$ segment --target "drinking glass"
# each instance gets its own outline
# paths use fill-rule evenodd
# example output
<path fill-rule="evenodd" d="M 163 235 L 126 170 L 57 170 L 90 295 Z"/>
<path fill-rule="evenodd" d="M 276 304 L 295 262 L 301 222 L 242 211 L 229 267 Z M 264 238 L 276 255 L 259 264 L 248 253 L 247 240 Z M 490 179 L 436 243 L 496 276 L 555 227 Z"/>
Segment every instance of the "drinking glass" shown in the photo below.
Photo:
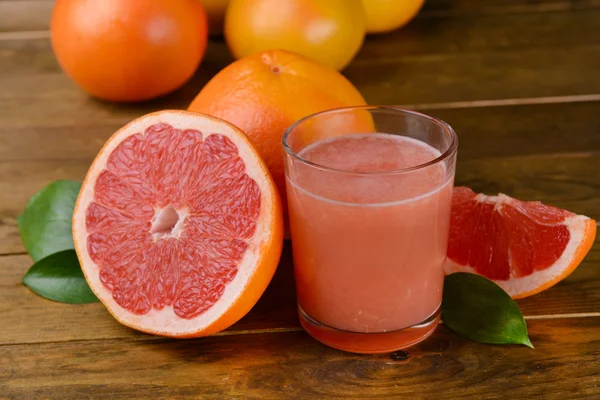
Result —
<path fill-rule="evenodd" d="M 284 134 L 286 184 L 299 316 L 302 326 L 314 338 L 331 347 L 356 353 L 377 353 L 390 352 L 416 344 L 432 334 L 440 320 L 445 258 L 449 231 L 450 213 L 458 139 L 452 128 L 444 122 L 418 112 L 383 106 L 361 106 L 329 110 L 309 116 L 294 123 Z"/>

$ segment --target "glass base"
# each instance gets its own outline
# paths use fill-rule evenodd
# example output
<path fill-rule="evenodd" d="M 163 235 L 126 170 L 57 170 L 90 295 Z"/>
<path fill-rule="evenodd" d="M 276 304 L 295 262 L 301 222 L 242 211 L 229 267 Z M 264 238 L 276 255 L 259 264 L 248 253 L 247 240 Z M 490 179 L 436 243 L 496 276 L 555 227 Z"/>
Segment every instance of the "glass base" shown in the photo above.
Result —
<path fill-rule="evenodd" d="M 406 328 L 394 331 L 377 333 L 366 333 L 347 331 L 336 329 L 323 324 L 315 320 L 303 311 L 301 307 L 298 307 L 300 322 L 302 326 L 313 338 L 326 345 L 344 351 L 356 353 L 367 354 L 387 353 L 392 352 L 412 346 L 424 340 L 434 332 L 441 318 L 441 307 L 436 310 L 432 315 L 420 323 Z"/>

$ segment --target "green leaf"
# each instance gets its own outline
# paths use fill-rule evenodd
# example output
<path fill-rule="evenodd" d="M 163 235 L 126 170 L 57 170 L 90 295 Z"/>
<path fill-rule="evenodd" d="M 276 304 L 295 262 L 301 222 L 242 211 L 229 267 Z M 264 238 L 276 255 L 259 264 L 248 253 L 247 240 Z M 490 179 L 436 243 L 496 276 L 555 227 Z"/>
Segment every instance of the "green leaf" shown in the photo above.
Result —
<path fill-rule="evenodd" d="M 498 344 L 520 344 L 533 348 L 527 333 L 526 323 L 517 305 L 505 291 L 493 282 L 479 275 L 463 272 L 451 274 L 445 278 L 442 305 L 442 316 L 445 325 L 458 334 L 472 340 L 483 343 Z"/>
<path fill-rule="evenodd" d="M 23 283 L 33 291 L 41 296 L 55 301 L 74 304 L 96 302 L 98 300 L 87 284 L 83 274 L 75 250 L 66 250 L 51 255 L 35 263 L 26 274 L 23 279 Z"/>
<path fill-rule="evenodd" d="M 59 180 L 50 184 L 33 196 L 28 203 L 22 215 L 17 220 L 23 244 L 34 261 L 38 261 L 51 254 L 64 250 L 74 248 L 72 233 L 72 217 L 76 199 L 81 187 L 80 183 L 67 180 Z"/>

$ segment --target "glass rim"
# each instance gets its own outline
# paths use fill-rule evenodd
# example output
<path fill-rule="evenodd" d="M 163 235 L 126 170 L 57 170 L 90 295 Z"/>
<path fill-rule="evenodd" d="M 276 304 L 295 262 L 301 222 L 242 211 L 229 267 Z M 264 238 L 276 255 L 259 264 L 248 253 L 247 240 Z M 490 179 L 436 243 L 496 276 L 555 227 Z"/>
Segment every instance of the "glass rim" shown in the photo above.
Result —
<path fill-rule="evenodd" d="M 456 133 L 450 125 L 442 120 L 420 112 L 393 106 L 365 105 L 334 108 L 311 114 L 296 121 L 286 129 L 282 138 L 282 144 L 286 153 L 295 159 L 310 166 L 324 171 L 347 174 L 369 176 L 392 175 L 419 170 L 440 163 L 456 153 L 458 146 L 458 137 Z M 451 142 L 447 150 L 437 157 L 429 161 L 410 167 L 385 171 L 359 172 L 329 167 L 324 165 L 307 160 L 291 149 L 288 143 L 288 139 L 293 130 L 301 124 L 310 119 L 320 116 L 354 110 L 356 109 L 373 110 L 383 110 L 403 114 L 409 114 L 413 116 L 423 118 L 439 126 L 450 135 Z"/>

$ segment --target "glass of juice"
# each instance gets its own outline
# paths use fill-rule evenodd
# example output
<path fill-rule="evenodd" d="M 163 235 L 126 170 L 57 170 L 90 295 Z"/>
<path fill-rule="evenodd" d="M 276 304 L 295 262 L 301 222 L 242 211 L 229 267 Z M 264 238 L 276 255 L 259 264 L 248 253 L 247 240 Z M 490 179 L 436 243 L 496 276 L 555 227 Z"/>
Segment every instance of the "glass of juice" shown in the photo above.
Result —
<path fill-rule="evenodd" d="M 407 347 L 422 341 L 434 331 L 440 319 L 443 282 L 443 265 L 446 255 L 458 139 L 452 128 L 442 121 L 420 113 L 392 107 L 361 106 L 329 110 L 309 116 L 293 124 L 284 135 L 286 183 L 299 315 L 302 326 L 314 338 L 331 347 L 356 353 L 384 353 Z"/>

